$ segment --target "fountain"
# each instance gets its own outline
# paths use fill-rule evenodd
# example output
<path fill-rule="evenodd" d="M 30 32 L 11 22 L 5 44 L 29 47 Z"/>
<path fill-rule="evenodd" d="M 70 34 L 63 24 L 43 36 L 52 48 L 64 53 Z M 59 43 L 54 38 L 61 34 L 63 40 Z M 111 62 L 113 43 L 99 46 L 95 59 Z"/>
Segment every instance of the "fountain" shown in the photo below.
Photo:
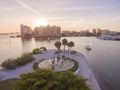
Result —
<path fill-rule="evenodd" d="M 65 71 L 70 69 L 74 66 L 74 62 L 71 60 L 67 58 L 63 58 L 63 55 L 62 58 L 59 54 L 58 56 L 51 59 L 51 58 L 41 61 L 38 65 L 39 69 L 40 68 L 52 69 L 56 72 L 58 72 Z"/>

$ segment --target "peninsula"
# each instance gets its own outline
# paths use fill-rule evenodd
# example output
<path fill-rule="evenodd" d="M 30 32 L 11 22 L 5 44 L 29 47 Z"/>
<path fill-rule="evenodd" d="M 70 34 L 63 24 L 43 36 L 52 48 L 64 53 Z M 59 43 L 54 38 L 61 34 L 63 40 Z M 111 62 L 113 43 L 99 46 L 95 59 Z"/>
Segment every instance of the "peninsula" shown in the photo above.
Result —
<path fill-rule="evenodd" d="M 93 90 L 101 90 L 101 89 L 91 69 L 85 57 L 82 53 L 72 50 L 71 49 L 74 45 L 74 43 L 72 41 L 66 44 L 69 46 L 69 50 L 64 50 L 66 49 L 62 50 L 60 49 L 61 45 L 60 41 L 57 41 L 55 44 L 55 46 L 59 49 L 55 50 L 57 49 L 51 49 L 47 50 L 45 47 L 41 47 L 40 49 L 37 48 L 33 50 L 34 58 L 35 59 L 23 66 L 20 66 L 15 69 L 11 70 L 1 70 L 0 73 L 1 81 L 10 79 L 15 78 L 19 78 L 20 74 L 31 73 L 29 72 L 34 72 L 35 68 L 34 66 L 36 62 L 38 63 L 42 63 L 40 62 L 45 61 L 49 59 L 50 58 L 54 60 L 54 61 L 52 61 L 53 64 L 51 65 L 55 66 L 55 63 L 54 57 L 55 57 L 59 58 L 57 57 L 59 56 L 63 58 L 65 58 L 65 57 L 70 59 L 78 63 L 77 68 L 75 66 L 75 62 L 74 65 L 68 62 L 66 62 L 67 65 L 67 63 L 69 64 L 68 68 L 71 64 L 73 66 L 67 69 L 65 65 L 66 70 L 65 68 L 64 70 L 66 71 L 73 70 L 71 71 L 75 73 L 75 75 L 77 75 L 86 79 L 87 79 L 87 83 L 90 87 Z M 65 41 L 68 41 L 65 39 L 63 39 L 62 44 L 65 45 Z M 62 63 L 63 65 L 62 61 L 60 62 L 60 59 L 59 61 L 55 61 L 57 62 L 60 63 L 58 62 Z M 60 70 L 59 70 L 60 72 L 62 71 Z M 74 66 L 74 69 L 71 68 L 73 68 Z M 40 50 L 41 49 L 43 50 Z"/>

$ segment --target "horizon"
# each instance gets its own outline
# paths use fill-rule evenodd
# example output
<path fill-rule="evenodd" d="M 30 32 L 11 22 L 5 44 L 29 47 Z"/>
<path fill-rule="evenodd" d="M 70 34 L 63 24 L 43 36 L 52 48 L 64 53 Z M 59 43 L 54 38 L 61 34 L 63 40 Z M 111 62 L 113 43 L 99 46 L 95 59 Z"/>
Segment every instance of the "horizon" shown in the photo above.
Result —
<path fill-rule="evenodd" d="M 60 26 L 63 32 L 65 30 L 76 31 L 81 32 L 79 31 L 89 29 L 90 31 L 94 28 L 107 29 L 112 31 L 116 31 L 116 32 L 120 31 L 120 23 L 119 25 L 120 18 L 120 14 L 119 10 L 120 6 L 120 1 L 118 0 L 105 0 L 107 1 L 101 0 L 73 0 L 59 0 L 61 1 L 52 0 L 51 2 L 48 0 L 33 0 L 35 1 L 31 0 L 3 0 L 5 1 L 0 1 L 0 20 L 1 18 L 0 25 L 1 23 L 0 29 L 0 33 L 21 32 L 20 31 L 20 24 L 21 24 L 27 25 L 33 28 L 35 24 L 42 24 L 47 25 L 45 24 Z M 45 20 L 39 23 L 35 22 L 38 20 Z"/>

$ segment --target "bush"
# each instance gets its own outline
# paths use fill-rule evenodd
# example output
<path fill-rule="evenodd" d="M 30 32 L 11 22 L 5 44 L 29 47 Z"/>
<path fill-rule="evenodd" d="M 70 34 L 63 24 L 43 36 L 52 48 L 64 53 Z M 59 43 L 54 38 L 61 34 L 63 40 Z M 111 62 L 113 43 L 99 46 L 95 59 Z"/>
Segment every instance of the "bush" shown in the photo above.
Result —
<path fill-rule="evenodd" d="M 32 61 L 34 58 L 32 54 L 28 53 L 24 54 L 22 54 L 22 56 L 15 59 L 9 59 L 4 61 L 1 65 L 3 68 L 8 69 L 14 69 L 18 66 L 21 66 L 27 63 Z"/>
<path fill-rule="evenodd" d="M 33 54 L 38 54 L 39 52 L 39 48 L 35 48 L 34 50 L 33 48 Z"/>
<path fill-rule="evenodd" d="M 16 67 L 15 60 L 13 59 L 9 59 L 5 61 L 0 65 L 4 68 L 9 69 L 15 69 Z"/>
<path fill-rule="evenodd" d="M 77 53 L 77 52 L 73 50 L 72 49 L 71 54 L 76 55 Z"/>
<path fill-rule="evenodd" d="M 72 59 L 68 58 L 64 58 L 64 60 L 67 60 L 68 59 L 73 61 L 74 62 L 74 66 L 70 69 L 67 71 L 70 71 L 75 72 L 79 67 L 79 66 L 78 62 Z"/>
<path fill-rule="evenodd" d="M 32 54 L 26 53 L 27 54 L 22 54 L 22 56 L 17 58 L 15 61 L 16 61 L 16 65 L 19 66 L 21 66 L 33 60 L 34 59 Z"/>
<path fill-rule="evenodd" d="M 15 85 L 15 90 L 91 90 L 89 86 L 86 83 L 86 79 L 83 78 L 78 76 L 71 72 L 68 72 L 56 73 L 51 70 L 45 69 L 40 69 L 36 70 L 32 73 L 24 74 L 20 75 L 20 79 L 18 81 Z"/>
<path fill-rule="evenodd" d="M 42 50 L 47 51 L 46 47 L 40 47 L 40 49 L 44 49 Z"/>
<path fill-rule="evenodd" d="M 74 64 L 73 68 L 72 68 L 67 71 L 70 71 L 75 72 L 79 67 L 79 65 L 77 61 L 73 60 L 71 60 L 75 63 Z"/>
<path fill-rule="evenodd" d="M 35 62 L 33 65 L 34 70 L 35 70 L 39 69 L 38 64 L 38 62 Z"/>

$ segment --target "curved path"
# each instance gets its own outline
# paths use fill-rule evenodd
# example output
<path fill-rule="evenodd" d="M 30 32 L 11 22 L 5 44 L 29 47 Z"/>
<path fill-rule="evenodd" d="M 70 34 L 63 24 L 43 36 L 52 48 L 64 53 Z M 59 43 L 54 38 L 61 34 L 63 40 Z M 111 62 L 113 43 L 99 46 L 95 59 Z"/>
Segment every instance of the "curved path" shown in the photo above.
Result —
<path fill-rule="evenodd" d="M 8 70 L 0 71 L 0 78 L 3 78 L 0 80 L 4 80 L 14 78 L 19 78 L 19 75 L 23 73 L 33 72 L 34 71 L 33 68 L 33 64 L 38 61 L 44 59 L 48 59 L 49 57 L 53 57 L 54 55 L 55 50 L 48 50 L 42 54 L 38 54 L 34 56 L 35 58 L 35 60 L 23 66 L 19 67 L 14 70 Z M 88 79 L 88 82 L 87 82 L 91 87 L 93 90 L 101 90 L 97 81 L 90 67 L 89 66 L 89 65 L 86 59 L 83 54 L 82 54 L 78 52 L 77 55 L 71 55 L 67 52 L 62 54 L 66 55 L 65 56 L 73 59 L 78 61 L 79 65 L 79 68 L 80 70 L 78 74 L 79 75 L 83 77 Z"/>

